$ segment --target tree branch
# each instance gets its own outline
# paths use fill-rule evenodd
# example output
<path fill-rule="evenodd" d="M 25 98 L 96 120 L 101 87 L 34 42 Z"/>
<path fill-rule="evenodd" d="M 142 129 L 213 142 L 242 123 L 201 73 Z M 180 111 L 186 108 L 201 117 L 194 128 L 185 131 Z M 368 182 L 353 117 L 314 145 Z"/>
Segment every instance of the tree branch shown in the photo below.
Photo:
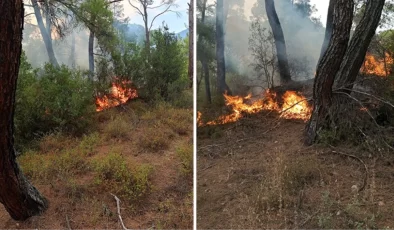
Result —
<path fill-rule="evenodd" d="M 174 11 L 170 10 L 170 7 L 175 5 L 171 4 L 169 4 L 167 8 L 163 11 L 155 16 L 152 20 L 150 25 L 149 30 L 150 31 L 156 18 L 162 15 L 167 12 L 172 12 L 177 13 L 178 17 L 179 16 L 179 12 Z"/>
<path fill-rule="evenodd" d="M 117 205 L 117 211 L 119 219 L 124 230 L 128 230 L 125 226 L 122 219 L 120 212 L 120 199 L 115 195 L 111 193 L 111 195 L 115 198 Z"/>

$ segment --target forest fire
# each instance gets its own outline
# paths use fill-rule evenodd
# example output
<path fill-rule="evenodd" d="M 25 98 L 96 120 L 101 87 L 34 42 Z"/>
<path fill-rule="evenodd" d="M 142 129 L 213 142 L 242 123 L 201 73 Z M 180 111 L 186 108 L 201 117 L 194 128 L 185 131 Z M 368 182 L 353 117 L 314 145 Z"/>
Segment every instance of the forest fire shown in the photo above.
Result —
<path fill-rule="evenodd" d="M 381 58 L 379 59 L 375 58 L 372 54 L 368 53 L 367 54 L 364 63 L 361 69 L 361 73 L 375 75 L 382 77 L 387 77 L 390 73 L 389 74 L 390 68 L 389 64 L 390 65 L 394 64 L 394 61 L 392 57 L 387 53 L 385 53 L 385 58 Z"/>
<path fill-rule="evenodd" d="M 126 103 L 130 99 L 138 97 L 137 91 L 136 90 L 129 87 L 128 86 L 132 83 L 129 81 L 123 81 L 120 83 L 112 82 L 111 92 L 109 95 L 105 95 L 100 97 L 96 97 L 96 110 L 97 112 Z"/>
<path fill-rule="evenodd" d="M 301 96 L 297 92 L 293 91 L 286 91 L 282 97 L 284 103 L 280 106 L 277 102 L 276 98 L 277 96 L 275 92 L 271 92 L 268 88 L 264 94 L 264 98 L 252 102 L 251 98 L 251 94 L 245 97 L 224 95 L 226 102 L 227 106 L 231 107 L 232 113 L 228 115 L 224 115 L 215 120 L 207 122 L 206 125 L 213 125 L 224 124 L 237 121 L 246 114 L 252 114 L 257 113 L 264 110 L 272 111 L 276 111 L 280 113 L 280 117 L 286 119 L 300 119 L 305 121 L 309 119 L 311 111 L 311 109 L 305 97 Z M 198 126 L 202 126 L 204 125 L 201 119 L 201 114 L 202 113 L 198 112 Z"/>

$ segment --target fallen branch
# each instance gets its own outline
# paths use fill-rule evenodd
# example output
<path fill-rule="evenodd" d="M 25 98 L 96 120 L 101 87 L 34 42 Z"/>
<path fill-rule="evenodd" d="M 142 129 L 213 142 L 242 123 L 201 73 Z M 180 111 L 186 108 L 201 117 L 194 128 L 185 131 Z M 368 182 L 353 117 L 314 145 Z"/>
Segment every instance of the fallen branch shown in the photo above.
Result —
<path fill-rule="evenodd" d="M 372 97 L 373 98 L 381 102 L 390 106 L 390 107 L 394 108 L 394 106 L 390 101 L 384 100 L 384 99 L 374 95 L 366 92 L 360 91 L 353 89 L 350 90 L 350 91 L 361 94 Z M 344 88 L 339 88 L 342 89 Z"/>
<path fill-rule="evenodd" d="M 363 160 L 358 157 L 357 156 L 345 153 L 333 150 L 330 152 L 332 153 L 348 157 L 355 159 L 362 163 L 364 165 L 365 173 L 363 181 L 363 185 L 358 189 L 358 192 L 360 192 L 365 189 L 367 183 L 368 173 L 368 168 L 366 164 L 365 164 Z"/>
<path fill-rule="evenodd" d="M 70 227 L 70 223 L 67 213 L 66 215 L 66 223 L 69 230 L 72 230 L 71 225 Z"/>
<path fill-rule="evenodd" d="M 125 226 L 122 219 L 120 212 L 120 199 L 115 195 L 111 193 L 110 194 L 115 198 L 117 205 L 117 211 L 119 219 L 124 230 L 128 230 Z"/>
<path fill-rule="evenodd" d="M 304 222 L 300 224 L 301 225 L 297 227 L 294 229 L 298 229 L 302 227 L 306 224 L 311 220 L 312 220 L 313 217 L 317 215 L 320 211 L 320 209 L 314 213 L 307 218 Z"/>

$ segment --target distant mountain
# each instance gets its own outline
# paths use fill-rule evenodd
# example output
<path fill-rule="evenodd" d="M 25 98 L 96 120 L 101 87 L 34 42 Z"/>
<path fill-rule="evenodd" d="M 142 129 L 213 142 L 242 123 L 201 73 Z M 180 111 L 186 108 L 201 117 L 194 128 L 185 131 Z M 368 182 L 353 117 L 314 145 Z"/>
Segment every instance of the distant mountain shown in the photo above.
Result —
<path fill-rule="evenodd" d="M 123 32 L 124 35 L 127 41 L 131 41 L 139 43 L 143 41 L 144 41 L 145 34 L 145 30 L 143 26 L 138 24 L 131 24 L 119 22 L 115 22 L 114 25 L 119 31 Z"/>
<path fill-rule="evenodd" d="M 143 42 L 145 39 L 145 30 L 144 26 L 137 24 L 131 24 L 119 22 L 115 22 L 114 25 L 117 29 L 124 33 L 125 37 L 127 41 L 131 41 L 139 43 Z M 182 39 L 184 39 L 188 36 L 189 30 L 190 29 L 186 29 L 174 34 L 176 35 L 176 36 Z"/>
<path fill-rule="evenodd" d="M 180 32 L 176 33 L 177 36 L 182 38 L 183 39 L 187 37 L 188 37 L 189 31 L 189 29 L 186 29 Z"/>

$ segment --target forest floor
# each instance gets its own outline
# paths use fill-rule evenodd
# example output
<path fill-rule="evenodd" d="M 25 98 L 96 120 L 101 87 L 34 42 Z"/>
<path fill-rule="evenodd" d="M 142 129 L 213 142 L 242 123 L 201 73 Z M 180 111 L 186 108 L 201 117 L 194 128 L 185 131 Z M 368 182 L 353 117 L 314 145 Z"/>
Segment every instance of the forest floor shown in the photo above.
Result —
<path fill-rule="evenodd" d="M 197 143 L 197 223 L 199 229 L 286 229 L 305 228 L 309 229 L 330 228 L 355 229 L 394 228 L 394 155 L 367 152 L 363 146 L 339 146 L 333 147 L 321 144 L 307 147 L 302 144 L 302 135 L 305 125 L 304 121 L 278 119 L 278 114 L 263 112 L 243 118 L 237 122 L 223 125 L 199 127 Z M 210 111 L 202 110 L 202 114 L 210 114 Z"/>
<path fill-rule="evenodd" d="M 123 106 L 96 113 L 96 131 L 79 138 L 65 136 L 60 133 L 46 136 L 38 144 L 39 148 L 24 153 L 18 158 L 23 172 L 49 201 L 49 208 L 45 213 L 22 222 L 13 220 L 0 204 L 0 229 L 58 229 L 62 228 L 73 229 L 89 228 L 110 229 L 122 229 L 118 216 L 117 205 L 114 195 L 120 199 L 121 216 L 126 227 L 133 229 L 160 229 L 167 228 L 190 229 L 193 225 L 193 182 L 192 178 L 193 140 L 192 109 L 184 109 L 172 108 L 165 105 L 152 107 L 138 100 Z"/>

